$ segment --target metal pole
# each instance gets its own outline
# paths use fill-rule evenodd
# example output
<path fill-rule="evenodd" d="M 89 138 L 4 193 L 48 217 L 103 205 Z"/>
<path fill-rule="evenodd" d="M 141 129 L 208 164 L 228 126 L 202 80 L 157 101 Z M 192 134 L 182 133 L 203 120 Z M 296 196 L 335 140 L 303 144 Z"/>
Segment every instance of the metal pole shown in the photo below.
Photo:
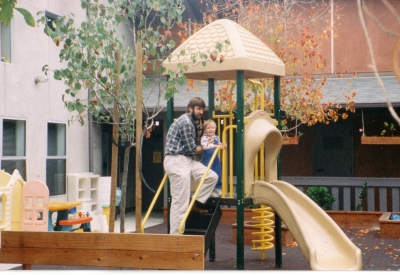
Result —
<path fill-rule="evenodd" d="M 282 241 L 281 222 L 281 218 L 275 212 L 275 251 L 276 263 L 276 267 L 282 267 Z M 280 131 L 281 127 L 280 106 L 280 76 L 274 76 L 274 116 L 278 123 L 278 128 Z M 281 178 L 281 153 L 279 152 L 277 162 L 277 175 L 279 181 Z"/>
<path fill-rule="evenodd" d="M 215 107 L 214 104 L 214 80 L 213 78 L 209 78 L 208 81 L 208 119 L 212 119 L 212 113 Z"/>
<path fill-rule="evenodd" d="M 243 202 L 244 198 L 244 122 L 243 124 L 244 116 L 244 71 L 240 69 L 237 73 L 237 130 L 236 152 L 237 174 L 236 172 L 237 180 L 236 188 L 237 198 L 237 270 L 244 270 L 244 206 Z"/>
<path fill-rule="evenodd" d="M 174 116 L 174 100 L 172 96 L 168 101 L 167 104 L 167 132 L 173 122 Z M 167 221 L 168 235 L 170 232 L 170 208 L 171 202 L 170 185 L 169 178 L 167 181 L 167 210 L 168 216 Z M 168 82 L 168 77 L 167 80 Z"/>

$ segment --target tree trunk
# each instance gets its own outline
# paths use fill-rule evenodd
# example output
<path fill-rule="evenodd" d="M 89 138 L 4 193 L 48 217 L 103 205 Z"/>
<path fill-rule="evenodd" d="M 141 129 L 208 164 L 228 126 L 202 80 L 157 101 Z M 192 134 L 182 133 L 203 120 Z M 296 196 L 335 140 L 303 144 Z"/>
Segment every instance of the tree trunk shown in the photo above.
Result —
<path fill-rule="evenodd" d="M 126 198 L 126 191 L 128 174 L 129 162 L 129 156 L 132 145 L 128 145 L 124 150 L 124 167 L 122 176 L 121 187 L 122 195 L 121 193 L 120 212 L 120 216 L 121 220 L 120 225 L 120 233 L 124 233 L 125 231 L 125 218 Z"/>

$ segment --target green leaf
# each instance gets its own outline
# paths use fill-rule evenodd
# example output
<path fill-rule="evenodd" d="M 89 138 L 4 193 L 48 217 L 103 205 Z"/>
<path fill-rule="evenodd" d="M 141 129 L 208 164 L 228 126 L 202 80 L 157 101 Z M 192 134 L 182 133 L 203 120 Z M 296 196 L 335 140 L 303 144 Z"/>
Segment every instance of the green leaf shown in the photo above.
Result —
<path fill-rule="evenodd" d="M 120 18 L 119 14 L 115 14 L 115 16 L 114 17 L 116 22 L 119 23 L 122 21 L 121 16 Z"/>
<path fill-rule="evenodd" d="M 81 85 L 78 81 L 77 83 L 75 83 L 74 89 L 79 90 L 80 90 L 82 86 Z"/>
<path fill-rule="evenodd" d="M 67 108 L 69 112 L 73 112 L 75 109 L 74 104 L 70 102 L 67 102 Z"/>
<path fill-rule="evenodd" d="M 219 42 L 217 42 L 216 44 L 216 48 L 220 53 L 222 50 L 222 44 Z"/>
<path fill-rule="evenodd" d="M 101 77 L 100 79 L 101 83 L 106 84 L 107 82 L 107 77 Z"/>
<path fill-rule="evenodd" d="M 33 17 L 30 12 L 25 9 L 19 8 L 14 8 L 18 11 L 23 15 L 25 21 L 29 26 L 33 27 L 37 26 L 35 24 L 35 21 Z"/>
<path fill-rule="evenodd" d="M 13 16 L 13 11 L 14 5 L 10 2 L 6 1 L 8 2 L 3 3 L 1 7 L 0 14 L 0 24 L 5 24 L 3 25 L 8 26 L 10 23 Z"/>
<path fill-rule="evenodd" d="M 174 48 L 176 44 L 175 41 L 171 40 L 170 40 L 168 44 L 167 43 L 167 47 L 170 49 L 173 49 Z"/>
<path fill-rule="evenodd" d="M 166 24 L 166 20 L 164 16 L 163 15 L 160 19 L 163 24 Z"/>

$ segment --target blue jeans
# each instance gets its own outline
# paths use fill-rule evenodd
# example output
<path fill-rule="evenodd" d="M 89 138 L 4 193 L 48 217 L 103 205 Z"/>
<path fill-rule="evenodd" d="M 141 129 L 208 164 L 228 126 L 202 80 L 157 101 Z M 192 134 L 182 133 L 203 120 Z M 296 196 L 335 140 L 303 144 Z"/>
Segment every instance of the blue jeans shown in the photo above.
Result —
<path fill-rule="evenodd" d="M 211 171 L 212 169 L 218 176 L 218 180 L 216 185 L 215 188 L 222 189 L 221 173 L 222 169 L 221 167 L 221 163 L 219 159 L 218 155 L 217 155 L 211 167 Z M 205 150 L 203 151 L 202 156 L 202 163 L 207 167 L 215 150 L 215 148 L 210 148 L 212 149 Z"/>

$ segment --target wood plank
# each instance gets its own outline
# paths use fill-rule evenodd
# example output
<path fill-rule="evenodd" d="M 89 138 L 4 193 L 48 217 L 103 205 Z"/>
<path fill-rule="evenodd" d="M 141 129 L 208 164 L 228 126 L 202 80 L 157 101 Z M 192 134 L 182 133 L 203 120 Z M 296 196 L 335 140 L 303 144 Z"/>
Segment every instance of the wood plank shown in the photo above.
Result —
<path fill-rule="evenodd" d="M 26 265 L 59 265 L 82 266 L 120 267 L 140 269 L 165 269 L 188 270 L 204 270 L 204 247 L 196 252 L 184 252 L 180 253 L 176 252 L 142 251 L 122 250 L 106 250 L 102 249 L 82 250 L 69 249 L 47 248 L 1 248 L 0 263 L 22 263 Z"/>
<path fill-rule="evenodd" d="M 97 249 L 120 249 L 136 251 L 182 252 L 198 252 L 198 247 L 204 246 L 204 236 L 194 235 L 173 235 L 165 234 L 117 233 L 107 233 L 55 232 L 1 231 L 1 247 L 14 248 L 22 247 L 45 248 L 53 247 L 69 249 L 91 249 L 94 247 Z"/>
<path fill-rule="evenodd" d="M 57 265 L 84 266 L 122 267 L 141 269 L 166 269 L 189 270 L 204 270 L 204 236 L 184 235 L 151 234 L 95 233 L 49 232 L 8 231 L 1 231 L 1 244 L 0 263 L 19 263 L 28 268 L 32 265 L 40 264 Z"/>
<path fill-rule="evenodd" d="M 392 187 L 387 187 L 386 190 L 387 190 L 386 197 L 387 195 L 386 199 L 387 205 L 386 211 L 391 212 L 393 211 L 393 205 L 392 201 L 393 203 L 392 196 Z"/>
<path fill-rule="evenodd" d="M 361 138 L 361 144 L 371 144 L 390 145 L 396 145 L 400 144 L 400 137 L 396 136 L 396 137 L 383 136 L 377 137 L 370 137 L 364 136 L 362 137 Z"/>

